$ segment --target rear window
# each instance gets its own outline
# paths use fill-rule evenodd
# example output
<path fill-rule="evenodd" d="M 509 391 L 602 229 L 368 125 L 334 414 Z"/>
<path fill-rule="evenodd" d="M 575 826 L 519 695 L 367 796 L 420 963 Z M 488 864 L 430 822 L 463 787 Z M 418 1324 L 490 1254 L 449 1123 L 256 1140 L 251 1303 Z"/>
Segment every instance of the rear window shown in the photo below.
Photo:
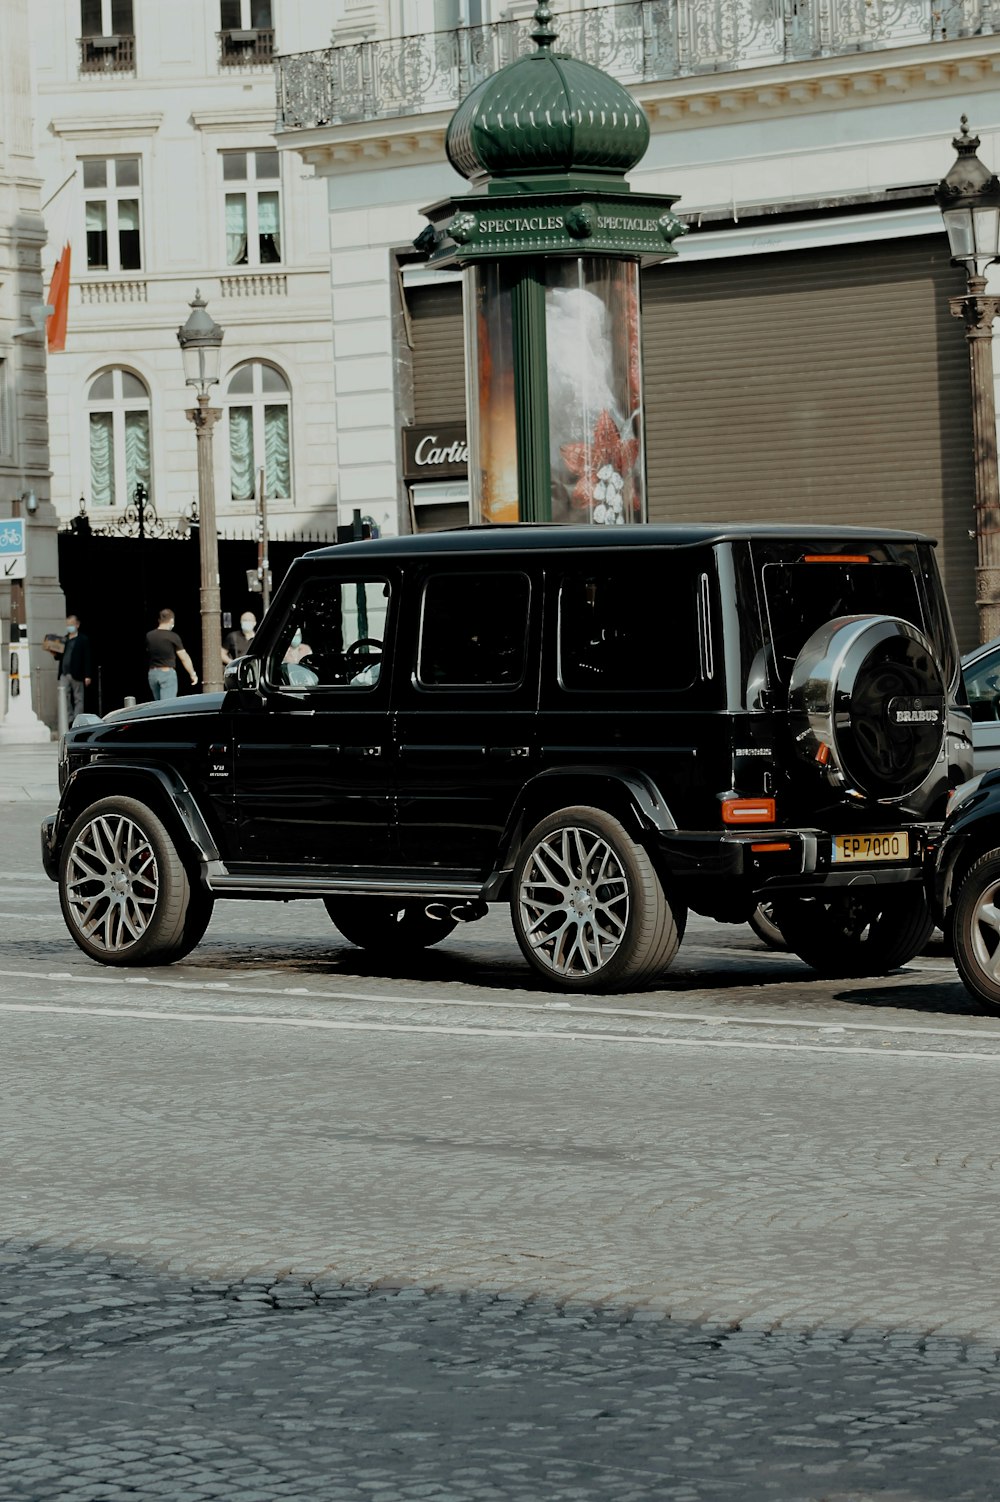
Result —
<path fill-rule="evenodd" d="M 559 677 L 563 688 L 573 691 L 599 691 L 635 694 L 679 691 L 691 687 L 701 672 L 698 589 L 700 576 L 663 560 L 652 566 L 631 564 L 613 572 L 582 570 L 562 576 L 559 597 Z"/>
<path fill-rule="evenodd" d="M 926 632 L 916 581 L 910 568 L 897 564 L 833 562 L 799 563 L 766 565 L 763 570 L 765 599 L 778 675 L 786 681 L 803 645 L 816 629 L 835 617 L 866 614 L 896 615 Z"/>

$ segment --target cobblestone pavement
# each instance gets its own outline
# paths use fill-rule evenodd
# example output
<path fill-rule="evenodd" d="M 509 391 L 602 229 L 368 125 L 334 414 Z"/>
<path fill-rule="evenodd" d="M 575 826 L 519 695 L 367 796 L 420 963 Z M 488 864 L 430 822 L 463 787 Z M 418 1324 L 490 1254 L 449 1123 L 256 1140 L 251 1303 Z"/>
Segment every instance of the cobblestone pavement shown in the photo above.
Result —
<path fill-rule="evenodd" d="M 997 1498 L 997 1352 L 1000 1348 L 1000 1260 L 995 1229 L 1000 1020 L 977 1016 L 939 945 L 901 973 L 870 983 L 823 983 L 792 957 L 767 953 L 747 930 L 694 921 L 677 963 L 656 989 L 626 997 L 555 999 L 532 983 L 501 912 L 403 968 L 342 944 L 319 904 L 220 904 L 203 945 L 182 966 L 118 975 L 91 964 L 71 944 L 36 858 L 42 799 L 4 802 L 0 776 L 0 1134 L 0 1500 L 116 1502 L 118 1498 L 447 1498 L 776 1499 L 798 1502 L 946 1502 Z"/>
<path fill-rule="evenodd" d="M 930 1502 L 997 1496 L 997 1355 L 978 1344 L 823 1329 L 796 1335 L 683 1324 L 633 1313 L 478 1293 L 461 1298 L 411 1288 L 375 1291 L 269 1278 L 182 1282 L 119 1261 L 8 1246 L 0 1254 L 7 1301 L 0 1352 L 0 1482 L 6 1499 L 112 1502 L 160 1497 L 175 1502 L 365 1499 L 500 1502 L 583 1499 L 772 1502 Z"/>

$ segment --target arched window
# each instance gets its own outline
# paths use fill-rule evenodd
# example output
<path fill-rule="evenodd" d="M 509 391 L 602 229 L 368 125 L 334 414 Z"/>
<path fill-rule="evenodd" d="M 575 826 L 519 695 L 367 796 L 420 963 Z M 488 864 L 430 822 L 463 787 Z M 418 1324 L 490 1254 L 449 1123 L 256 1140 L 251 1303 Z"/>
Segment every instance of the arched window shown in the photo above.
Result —
<path fill-rule="evenodd" d="M 91 505 L 96 506 L 126 505 L 133 499 L 136 485 L 141 481 L 149 492 L 151 488 L 150 461 L 150 397 L 147 387 L 137 376 L 120 367 L 103 371 L 91 384 L 88 395 L 91 478 Z"/>
<path fill-rule="evenodd" d="M 290 394 L 287 380 L 275 366 L 252 360 L 237 367 L 227 385 L 231 496 L 234 501 L 252 500 L 256 493 L 258 471 L 263 468 L 267 498 L 289 499 L 291 494 L 290 451 Z"/>

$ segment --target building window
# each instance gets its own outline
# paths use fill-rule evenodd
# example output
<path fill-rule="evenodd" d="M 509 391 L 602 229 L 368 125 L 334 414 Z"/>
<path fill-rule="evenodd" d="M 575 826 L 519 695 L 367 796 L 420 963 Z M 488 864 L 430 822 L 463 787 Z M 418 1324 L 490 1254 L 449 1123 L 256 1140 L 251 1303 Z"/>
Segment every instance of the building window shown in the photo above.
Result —
<path fill-rule="evenodd" d="M 220 0 L 219 64 L 225 67 L 255 66 L 269 63 L 274 53 L 274 37 L 271 0 Z"/>
<path fill-rule="evenodd" d="M 226 264 L 232 266 L 242 265 L 257 266 L 279 263 L 281 259 L 280 194 L 280 176 L 279 155 L 275 149 L 244 152 L 222 152 L 223 178 L 227 186 L 225 196 L 226 240 Z"/>
<path fill-rule="evenodd" d="M 107 73 L 121 72 L 130 73 L 134 71 L 135 55 L 135 42 L 133 12 L 133 0 L 81 0 L 81 27 L 80 50 L 81 71 Z"/>
<path fill-rule="evenodd" d="M 140 270 L 142 266 L 140 224 L 140 165 L 138 157 L 86 159 L 82 162 L 85 213 L 87 270 L 116 272 Z"/>
<path fill-rule="evenodd" d="M 151 486 L 150 457 L 150 399 L 147 387 L 137 376 L 120 367 L 103 371 L 91 384 L 88 395 L 89 437 L 91 472 L 91 504 L 96 507 L 130 503 L 134 499 L 136 485 L 141 482 L 149 493 Z"/>
<path fill-rule="evenodd" d="M 262 362 L 247 362 L 236 369 L 227 386 L 231 491 L 233 501 L 251 501 L 256 493 L 258 471 L 264 470 L 265 493 L 268 498 L 289 499 L 291 494 L 290 457 L 290 394 L 287 381 L 278 369 Z"/>

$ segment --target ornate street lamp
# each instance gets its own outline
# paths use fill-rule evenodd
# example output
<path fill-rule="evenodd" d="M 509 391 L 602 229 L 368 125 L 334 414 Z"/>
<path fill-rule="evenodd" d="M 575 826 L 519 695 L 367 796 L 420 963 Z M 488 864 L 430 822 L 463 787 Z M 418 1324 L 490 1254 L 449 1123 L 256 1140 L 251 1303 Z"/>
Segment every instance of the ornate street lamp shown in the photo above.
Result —
<path fill-rule="evenodd" d="M 182 354 L 186 384 L 196 389 L 198 406 L 185 412 L 196 428 L 199 510 L 200 571 L 201 576 L 200 607 L 202 630 L 202 683 L 204 692 L 222 691 L 221 624 L 221 607 L 212 443 L 213 429 L 222 412 L 209 406 L 210 388 L 219 382 L 223 330 L 208 314 L 205 302 L 197 289 L 195 298 L 189 305 L 192 312 L 177 334 Z"/>
<path fill-rule="evenodd" d="M 975 530 L 977 546 L 976 595 L 981 641 L 988 641 L 1000 635 L 1000 481 L 998 477 L 997 436 L 992 349 L 992 324 L 1000 312 L 1000 297 L 986 294 L 986 268 L 1000 257 L 1000 181 L 976 156 L 980 138 L 969 134 L 967 116 L 961 116 L 961 133 L 952 143 L 959 155 L 946 176 L 938 185 L 935 196 L 945 224 L 954 263 L 966 267 L 967 295 L 950 298 L 951 313 L 964 321 L 970 359 L 975 477 Z"/>

